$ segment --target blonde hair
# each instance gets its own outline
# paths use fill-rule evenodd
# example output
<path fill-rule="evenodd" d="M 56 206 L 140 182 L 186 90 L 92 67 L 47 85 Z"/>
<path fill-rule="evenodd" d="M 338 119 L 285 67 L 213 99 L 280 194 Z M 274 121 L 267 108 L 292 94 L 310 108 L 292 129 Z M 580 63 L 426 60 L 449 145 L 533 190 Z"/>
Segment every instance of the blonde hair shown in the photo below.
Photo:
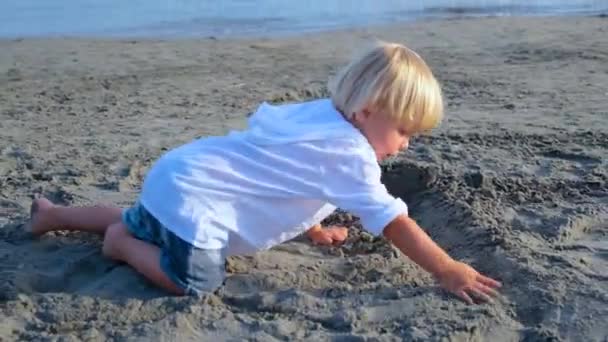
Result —
<path fill-rule="evenodd" d="M 352 114 L 366 107 L 384 111 L 412 135 L 425 132 L 437 127 L 443 118 L 443 102 L 440 86 L 427 65 L 419 55 L 403 45 L 394 43 L 379 42 L 353 60 L 330 82 L 328 87 L 334 106 L 346 116 L 350 118 Z"/>

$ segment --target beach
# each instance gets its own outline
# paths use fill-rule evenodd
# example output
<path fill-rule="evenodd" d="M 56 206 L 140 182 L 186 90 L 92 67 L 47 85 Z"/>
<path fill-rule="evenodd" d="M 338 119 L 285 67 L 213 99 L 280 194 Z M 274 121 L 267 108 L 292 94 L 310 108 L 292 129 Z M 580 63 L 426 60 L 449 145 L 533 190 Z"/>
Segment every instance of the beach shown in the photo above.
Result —
<path fill-rule="evenodd" d="M 605 15 L 561 17 L 505 17 L 438 20 L 271 38 L 117 39 L 71 38 L 0 40 L 0 340 L 85 341 L 123 340 L 134 341 L 245 340 L 390 341 L 608 341 L 608 20 Z M 406 43 L 426 60 L 443 86 L 447 115 L 439 130 L 413 140 L 408 151 L 383 165 L 385 185 L 408 204 L 411 216 L 453 257 L 502 282 L 501 296 L 489 304 L 469 306 L 438 287 L 433 278 L 382 239 L 366 234 L 355 217 L 340 211 L 325 221 L 349 226 L 351 234 L 344 245 L 335 247 L 313 246 L 303 237 L 251 256 L 231 257 L 227 262 L 228 277 L 222 287 L 202 299 L 169 297 L 126 266 L 101 257 L 101 238 L 90 234 L 57 232 L 33 239 L 23 231 L 32 197 L 42 195 L 61 205 L 113 205 L 127 207 L 135 201 L 147 168 L 166 151 L 190 140 L 246 128 L 248 115 L 263 101 L 282 103 L 327 97 L 326 80 L 361 47 L 375 39 Z"/>

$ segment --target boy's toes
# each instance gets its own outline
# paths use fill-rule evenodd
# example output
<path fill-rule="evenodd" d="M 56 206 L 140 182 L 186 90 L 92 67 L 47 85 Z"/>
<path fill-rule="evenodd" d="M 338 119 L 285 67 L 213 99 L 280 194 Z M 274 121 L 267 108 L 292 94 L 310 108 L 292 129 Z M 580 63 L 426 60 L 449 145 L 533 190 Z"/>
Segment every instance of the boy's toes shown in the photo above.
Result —
<path fill-rule="evenodd" d="M 49 200 L 43 197 L 39 198 L 37 198 L 33 200 L 30 208 L 30 215 L 33 216 L 40 211 L 44 211 L 54 207 L 54 204 Z"/>
<path fill-rule="evenodd" d="M 38 198 L 33 200 L 30 209 L 30 219 L 24 226 L 25 231 L 34 235 L 40 235 L 44 233 L 45 224 L 44 215 L 48 210 L 54 207 L 54 204 L 45 198 Z"/>

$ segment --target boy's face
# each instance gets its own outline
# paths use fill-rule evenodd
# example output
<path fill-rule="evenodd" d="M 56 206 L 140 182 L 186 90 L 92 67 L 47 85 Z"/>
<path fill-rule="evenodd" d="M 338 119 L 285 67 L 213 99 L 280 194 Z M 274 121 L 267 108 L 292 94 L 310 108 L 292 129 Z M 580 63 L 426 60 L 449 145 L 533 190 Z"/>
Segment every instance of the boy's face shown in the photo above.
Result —
<path fill-rule="evenodd" d="M 399 127 L 392 118 L 382 111 L 372 111 L 368 109 L 364 109 L 354 114 L 353 119 L 354 123 L 366 138 L 376 153 L 377 160 L 381 161 L 396 154 L 401 150 L 407 149 L 410 137 L 404 127 Z"/>

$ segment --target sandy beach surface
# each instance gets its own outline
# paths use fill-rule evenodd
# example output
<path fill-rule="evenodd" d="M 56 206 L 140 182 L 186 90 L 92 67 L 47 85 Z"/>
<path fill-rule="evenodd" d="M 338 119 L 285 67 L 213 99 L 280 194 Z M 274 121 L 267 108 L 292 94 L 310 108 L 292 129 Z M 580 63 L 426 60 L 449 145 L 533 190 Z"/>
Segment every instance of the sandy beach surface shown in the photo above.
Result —
<path fill-rule="evenodd" d="M 301 340 L 330 341 L 608 341 L 608 19 L 600 17 L 498 18 L 441 21 L 277 39 L 123 40 L 57 39 L 0 41 L 0 340 L 52 341 L 168 341 Z M 317 247 L 300 238 L 254 256 L 229 258 L 227 282 L 215 293 L 201 299 L 168 297 L 129 268 L 102 258 L 99 237 L 83 233 L 53 233 L 34 240 L 22 231 L 32 197 L 39 193 L 63 205 L 109 204 L 128 207 L 135 199 L 148 166 L 166 150 L 198 137 L 222 134 L 245 126 L 247 116 L 262 101 L 287 102 L 327 96 L 325 82 L 358 46 L 374 38 L 402 42 L 416 49 L 429 63 L 443 85 L 448 106 L 444 124 L 432 136 L 416 139 L 407 153 L 384 165 L 386 185 L 409 203 L 411 214 L 449 254 L 504 282 L 503 295 L 491 304 L 468 306 L 439 288 L 430 276 L 386 243 L 362 231 L 355 217 L 340 212 L 327 220 L 352 227 L 348 243 L 339 247 Z"/>

